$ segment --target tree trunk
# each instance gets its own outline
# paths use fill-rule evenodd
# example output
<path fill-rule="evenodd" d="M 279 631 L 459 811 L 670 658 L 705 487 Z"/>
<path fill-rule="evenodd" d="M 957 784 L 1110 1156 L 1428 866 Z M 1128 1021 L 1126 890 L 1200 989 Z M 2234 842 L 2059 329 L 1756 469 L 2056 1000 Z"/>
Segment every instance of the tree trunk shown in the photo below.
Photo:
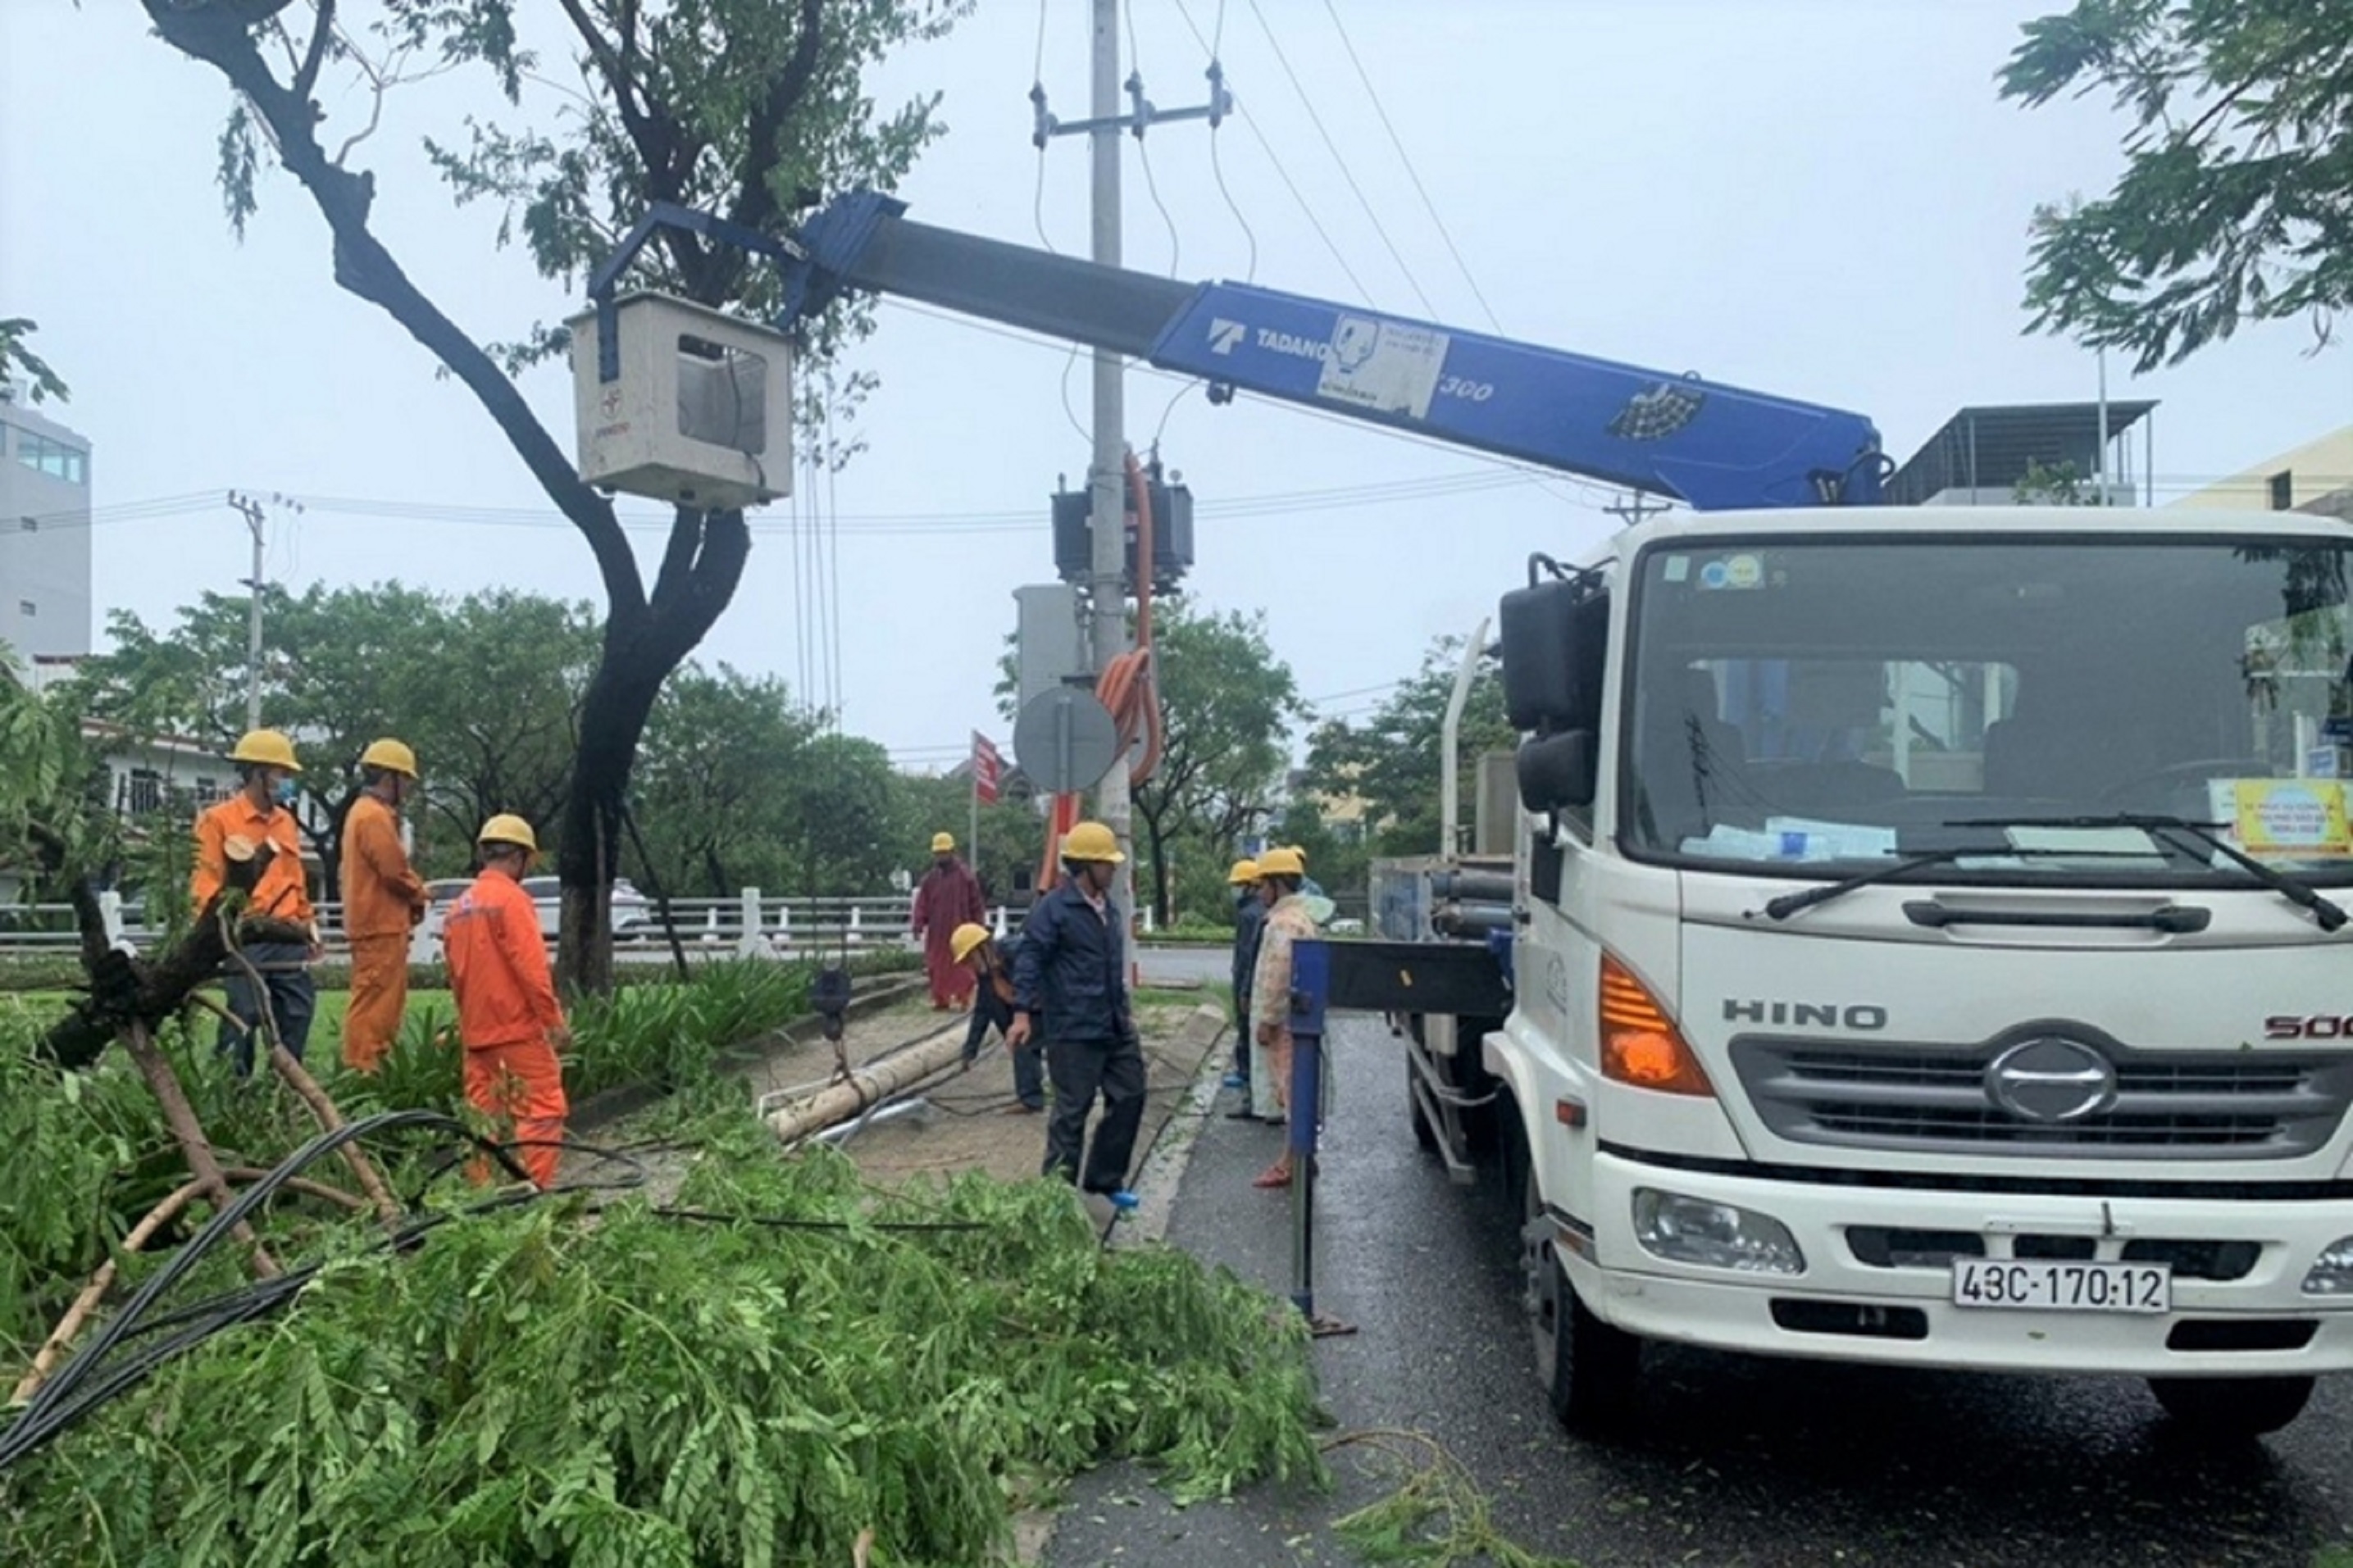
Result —
<path fill-rule="evenodd" d="M 732 597 L 748 556 L 750 538 L 742 511 L 705 512 L 679 509 L 649 603 L 628 613 L 617 604 L 607 620 L 600 659 L 582 705 L 579 742 L 564 816 L 557 864 L 563 899 L 556 981 L 575 994 L 608 994 L 613 984 L 610 916 L 611 882 L 618 868 L 624 803 L 640 738 L 663 682 L 693 650 Z"/>
<path fill-rule="evenodd" d="M 375 177 L 333 163 L 317 137 L 318 114 L 306 79 L 290 86 L 275 79 L 245 20 L 227 6 L 185 7 L 170 0 L 142 0 L 151 22 L 170 45 L 218 68 L 265 121 L 281 162 L 311 195 L 332 233 L 336 285 L 385 310 L 472 393 L 548 496 L 581 534 L 596 558 L 608 600 L 604 650 L 581 712 L 581 751 L 565 808 L 558 871 L 564 894 L 558 981 L 575 992 L 610 989 L 609 886 L 617 866 L 619 813 L 639 736 L 660 683 L 693 649 L 731 600 L 750 552 L 742 512 L 677 509 L 651 595 L 609 501 L 583 481 L 572 459 L 539 422 L 512 380 L 411 280 L 370 227 Z M 741 259 L 722 268 L 721 289 L 733 286 Z M 798 90 L 789 71 L 778 90 Z M 762 190 L 774 158 L 757 172 Z M 813 0 L 803 25 L 815 26 Z"/>
<path fill-rule="evenodd" d="M 1164 928 L 1172 922 L 1169 906 L 1169 879 L 1166 858 L 1166 837 L 1160 814 L 1140 813 L 1145 819 L 1152 862 L 1153 908 L 1157 923 Z"/>

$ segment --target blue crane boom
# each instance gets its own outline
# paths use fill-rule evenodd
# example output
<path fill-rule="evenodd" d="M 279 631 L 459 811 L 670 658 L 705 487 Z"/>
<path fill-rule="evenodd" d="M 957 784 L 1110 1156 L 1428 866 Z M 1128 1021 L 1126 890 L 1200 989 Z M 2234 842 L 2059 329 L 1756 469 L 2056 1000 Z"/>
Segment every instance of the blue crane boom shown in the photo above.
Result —
<path fill-rule="evenodd" d="M 1886 467 L 1876 427 L 1860 414 L 1231 281 L 1187 284 L 910 221 L 903 202 L 870 191 L 838 197 L 802 226 L 785 254 L 787 325 L 849 289 L 901 297 L 1131 356 L 1169 372 L 1205 378 L 1218 401 L 1243 390 L 1617 485 L 1673 497 L 1700 510 L 1878 502 Z"/>

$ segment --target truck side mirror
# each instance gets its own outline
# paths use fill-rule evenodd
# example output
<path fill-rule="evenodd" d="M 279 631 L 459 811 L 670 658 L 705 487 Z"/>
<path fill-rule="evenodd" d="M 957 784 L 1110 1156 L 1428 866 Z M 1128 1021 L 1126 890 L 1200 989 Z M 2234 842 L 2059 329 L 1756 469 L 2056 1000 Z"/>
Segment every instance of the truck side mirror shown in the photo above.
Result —
<path fill-rule="evenodd" d="M 1505 708 L 1509 721 L 1517 731 L 1545 732 L 1599 726 L 1603 667 L 1608 647 L 1609 595 L 1588 577 L 1546 581 L 1504 595 L 1498 610 Z"/>
<path fill-rule="evenodd" d="M 1527 731 L 1559 727 L 1576 711 L 1577 696 L 1572 631 L 1577 584 L 1555 579 L 1504 594 L 1498 610 L 1505 709 L 1514 729 Z"/>
<path fill-rule="evenodd" d="M 1598 781 L 1598 750 L 1594 731 L 1581 729 L 1525 742 L 1517 752 L 1516 766 L 1519 792 L 1523 805 L 1531 814 L 1545 815 L 1560 809 L 1589 807 L 1595 797 Z"/>

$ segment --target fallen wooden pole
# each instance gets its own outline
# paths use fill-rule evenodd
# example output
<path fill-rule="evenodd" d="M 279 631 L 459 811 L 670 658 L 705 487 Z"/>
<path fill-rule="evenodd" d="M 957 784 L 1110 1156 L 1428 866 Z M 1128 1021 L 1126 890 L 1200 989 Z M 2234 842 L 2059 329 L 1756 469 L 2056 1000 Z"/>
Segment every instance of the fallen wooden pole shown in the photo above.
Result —
<path fill-rule="evenodd" d="M 767 1116 L 768 1124 L 779 1139 L 790 1144 L 851 1118 L 956 1063 L 961 1052 L 964 1030 L 960 1025 L 887 1058 L 853 1069 L 847 1079 L 821 1090 L 803 1101 L 784 1107 Z"/>

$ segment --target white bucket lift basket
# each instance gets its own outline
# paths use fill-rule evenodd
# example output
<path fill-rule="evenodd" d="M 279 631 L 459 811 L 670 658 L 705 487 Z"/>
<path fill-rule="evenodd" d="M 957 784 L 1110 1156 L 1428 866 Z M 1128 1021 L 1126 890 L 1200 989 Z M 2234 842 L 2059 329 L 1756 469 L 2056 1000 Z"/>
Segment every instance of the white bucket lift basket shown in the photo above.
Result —
<path fill-rule="evenodd" d="M 599 379 L 598 315 L 593 309 L 569 320 L 580 473 L 591 485 L 702 509 L 723 510 L 758 505 L 791 493 L 791 405 L 787 342 L 783 336 L 712 310 L 662 294 L 640 292 L 617 300 L 614 310 L 618 374 L 609 383 Z"/>

